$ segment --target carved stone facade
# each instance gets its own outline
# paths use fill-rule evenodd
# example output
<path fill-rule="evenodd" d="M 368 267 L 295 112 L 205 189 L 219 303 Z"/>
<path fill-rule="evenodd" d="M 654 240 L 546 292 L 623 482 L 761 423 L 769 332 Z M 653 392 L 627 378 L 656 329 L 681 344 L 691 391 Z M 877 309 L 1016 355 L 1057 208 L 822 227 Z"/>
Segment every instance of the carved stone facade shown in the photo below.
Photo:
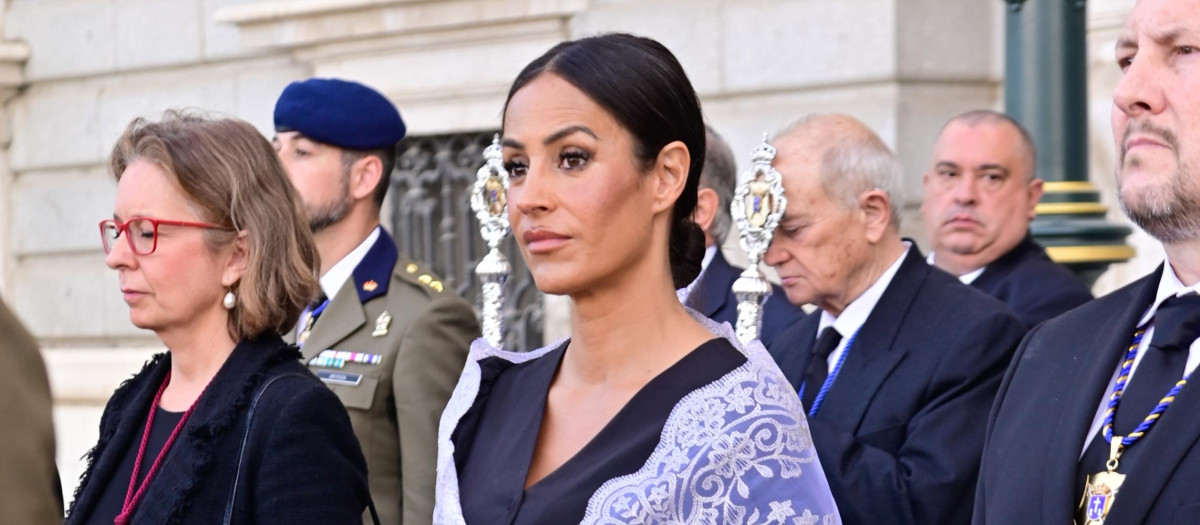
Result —
<path fill-rule="evenodd" d="M 110 392 L 160 346 L 155 337 L 131 326 L 112 271 L 105 269 L 95 223 L 110 214 L 115 187 L 105 169 L 105 156 L 125 125 L 135 116 L 152 116 L 169 107 L 199 107 L 245 118 L 269 137 L 273 102 L 287 82 L 311 76 L 349 77 L 378 88 L 398 104 L 411 132 L 386 212 L 406 251 L 431 264 L 459 291 L 470 296 L 474 288 L 469 265 L 483 253 L 466 206 L 466 184 L 478 164 L 478 149 L 498 126 L 507 85 L 525 63 L 563 39 L 616 30 L 654 36 L 678 54 L 701 96 L 708 120 L 730 141 L 742 164 L 760 136 L 810 112 L 847 112 L 865 121 L 901 154 L 910 196 L 904 233 L 921 239 L 917 195 L 935 133 L 947 118 L 963 110 L 1002 104 L 1003 8 L 1002 0 L 857 0 L 853 2 L 793 0 L 0 0 L 0 291 L 44 345 L 55 395 L 63 486 L 70 493 L 81 469 L 79 458 L 96 439 L 98 415 Z M 1108 110 L 1117 72 L 1111 58 L 1115 32 L 1134 0 L 1089 1 L 1092 181 L 1103 189 L 1114 220 L 1124 220 L 1115 206 Z M 569 306 L 561 297 L 535 301 L 536 290 L 523 271 L 511 277 L 513 341 L 564 336 Z M 1104 292 L 1141 274 L 1161 259 L 1161 251 L 1140 232 L 1130 242 L 1139 248 L 1139 258 L 1106 274 L 1096 288 Z M 520 256 L 509 246 L 508 259 L 519 264 Z"/>

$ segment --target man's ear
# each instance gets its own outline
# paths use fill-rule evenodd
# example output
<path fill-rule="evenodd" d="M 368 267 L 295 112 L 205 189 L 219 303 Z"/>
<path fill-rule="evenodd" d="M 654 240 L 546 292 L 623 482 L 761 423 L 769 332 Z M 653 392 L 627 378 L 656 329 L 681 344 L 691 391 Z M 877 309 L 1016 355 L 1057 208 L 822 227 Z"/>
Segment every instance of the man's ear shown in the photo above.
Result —
<path fill-rule="evenodd" d="M 228 288 L 239 282 L 244 275 L 248 267 L 248 232 L 244 230 L 238 232 L 236 237 L 233 242 L 229 260 L 223 273 L 222 280 L 222 285 Z"/>
<path fill-rule="evenodd" d="M 382 177 L 382 162 L 376 155 L 366 155 L 353 163 L 350 168 L 350 192 L 354 200 L 359 200 L 373 198 L 377 185 L 381 183 Z"/>
<path fill-rule="evenodd" d="M 1031 221 L 1036 218 L 1036 207 L 1044 193 L 1044 181 L 1038 177 L 1028 183 L 1028 204 L 1029 206 L 1027 214 L 1028 217 Z"/>
<path fill-rule="evenodd" d="M 707 231 L 712 228 L 716 218 L 721 212 L 718 208 L 721 204 L 721 199 L 717 197 L 715 189 L 711 188 L 700 188 L 700 191 L 696 192 L 696 211 L 691 215 L 691 219 L 699 225 L 702 230 Z"/>
<path fill-rule="evenodd" d="M 653 211 L 657 213 L 671 208 L 682 193 L 686 185 L 690 167 L 690 154 L 686 146 L 680 141 L 675 141 L 666 145 L 660 150 L 652 175 L 654 179 Z"/>
<path fill-rule="evenodd" d="M 714 189 L 701 187 L 698 191 L 696 207 L 692 217 L 694 222 L 705 232 L 706 239 L 711 243 L 711 239 L 710 230 L 720 212 L 719 208 L 720 204 L 718 195 Z"/>
<path fill-rule="evenodd" d="M 863 218 L 868 241 L 873 244 L 879 242 L 887 230 L 892 227 L 891 220 L 891 204 L 886 193 L 878 189 L 873 189 L 862 194 L 859 198 L 858 209 Z"/>

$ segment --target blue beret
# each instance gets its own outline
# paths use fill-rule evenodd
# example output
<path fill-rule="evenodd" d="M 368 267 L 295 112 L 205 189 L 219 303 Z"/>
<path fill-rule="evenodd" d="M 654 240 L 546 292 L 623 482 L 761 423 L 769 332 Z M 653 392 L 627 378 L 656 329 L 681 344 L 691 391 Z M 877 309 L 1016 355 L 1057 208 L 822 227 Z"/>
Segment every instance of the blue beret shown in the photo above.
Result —
<path fill-rule="evenodd" d="M 344 80 L 315 78 L 289 84 L 280 95 L 274 110 L 274 124 L 277 132 L 295 131 L 316 141 L 347 149 L 366 150 L 392 147 L 405 136 L 406 127 L 397 109 L 381 93 L 361 84 Z"/>

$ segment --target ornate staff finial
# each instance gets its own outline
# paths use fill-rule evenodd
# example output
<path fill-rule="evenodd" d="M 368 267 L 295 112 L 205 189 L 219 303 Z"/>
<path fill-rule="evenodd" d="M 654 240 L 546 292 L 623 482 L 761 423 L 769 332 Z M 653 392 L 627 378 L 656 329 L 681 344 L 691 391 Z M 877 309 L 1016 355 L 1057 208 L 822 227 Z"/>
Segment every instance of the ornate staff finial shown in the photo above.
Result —
<path fill-rule="evenodd" d="M 480 224 L 480 233 L 489 246 L 489 251 L 476 267 L 475 271 L 481 282 L 483 298 L 482 313 L 482 334 L 490 345 L 498 349 L 502 347 L 504 332 L 502 316 L 504 300 L 503 286 L 511 271 L 511 265 L 498 248 L 510 231 L 510 225 L 507 213 L 507 192 L 509 185 L 509 176 L 503 165 L 502 152 L 498 133 L 483 153 L 485 164 L 477 172 L 471 198 L 471 205 Z"/>
<path fill-rule="evenodd" d="M 743 183 L 736 192 L 731 203 L 731 213 L 740 234 L 740 244 L 749 257 L 750 264 L 734 283 L 732 289 L 738 300 L 738 311 L 736 331 L 739 340 L 746 342 L 759 337 L 764 300 L 771 294 L 771 287 L 758 268 L 786 208 L 787 200 L 783 191 L 781 174 L 771 165 L 778 151 L 767 142 L 768 135 L 764 133 L 762 143 L 753 150 L 751 156 L 752 166 Z"/>

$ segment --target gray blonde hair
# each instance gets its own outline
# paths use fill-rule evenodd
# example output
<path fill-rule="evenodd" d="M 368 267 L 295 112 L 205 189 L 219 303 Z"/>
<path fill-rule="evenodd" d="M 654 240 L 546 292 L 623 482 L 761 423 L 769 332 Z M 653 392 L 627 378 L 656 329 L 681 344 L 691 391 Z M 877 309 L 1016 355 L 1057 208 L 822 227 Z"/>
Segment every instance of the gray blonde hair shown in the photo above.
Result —
<path fill-rule="evenodd" d="M 213 251 L 232 242 L 238 230 L 247 232 L 247 268 L 240 280 L 230 288 L 237 298 L 237 305 L 230 313 L 228 328 L 231 337 L 237 341 L 266 333 L 283 334 L 293 326 L 304 308 L 320 289 L 315 271 L 319 266 L 319 258 L 299 196 L 285 173 L 271 144 L 250 124 L 235 118 L 210 117 L 194 112 L 168 110 L 158 122 L 140 118 L 132 120 L 110 154 L 110 172 L 119 181 L 128 166 L 139 160 L 155 163 L 178 183 L 189 201 L 197 208 L 204 220 L 227 230 L 206 230 L 208 248 Z"/>
<path fill-rule="evenodd" d="M 871 141 L 863 142 L 854 142 L 836 145 L 827 150 L 822 158 L 821 173 L 822 187 L 831 196 L 842 201 L 844 205 L 850 207 L 857 206 L 859 199 L 863 193 L 873 190 L 882 191 L 888 198 L 892 225 L 898 228 L 901 222 L 901 214 L 904 204 L 903 181 L 903 170 L 898 158 L 889 148 L 876 138 L 877 145 Z"/>
<path fill-rule="evenodd" d="M 815 136 L 812 143 L 823 148 L 819 170 L 822 189 L 831 197 L 847 207 L 856 207 L 863 193 L 877 189 L 887 196 L 890 208 L 890 223 L 892 227 L 899 229 L 904 202 L 903 168 L 897 155 L 869 128 L 856 119 L 845 115 L 827 114 L 810 114 L 789 125 L 775 135 L 776 139 L 801 131 Z"/>

